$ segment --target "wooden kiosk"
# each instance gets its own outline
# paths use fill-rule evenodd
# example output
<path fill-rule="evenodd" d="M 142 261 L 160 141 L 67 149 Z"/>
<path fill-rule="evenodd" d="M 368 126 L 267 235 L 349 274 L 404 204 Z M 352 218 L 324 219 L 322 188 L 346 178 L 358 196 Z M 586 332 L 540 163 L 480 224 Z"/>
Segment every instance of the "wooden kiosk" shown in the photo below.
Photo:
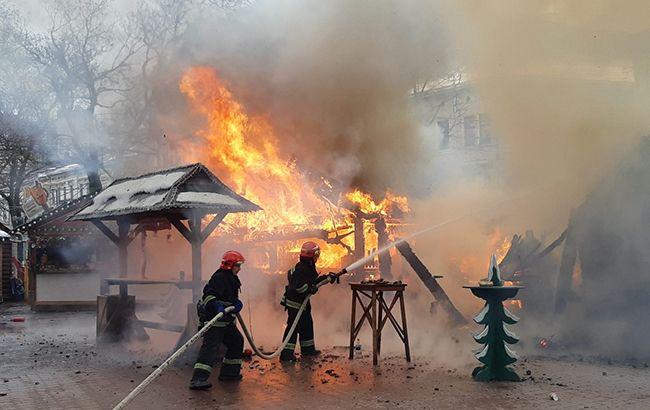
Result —
<path fill-rule="evenodd" d="M 118 179 L 94 197 L 93 202 L 80 210 L 69 219 L 75 221 L 90 221 L 118 247 L 119 278 L 101 278 L 100 294 L 97 300 L 97 341 L 115 341 L 132 338 L 147 339 L 144 327 L 171 330 L 179 330 L 160 323 L 141 321 L 135 316 L 135 296 L 128 294 L 128 284 L 158 284 L 162 281 L 128 278 L 127 255 L 128 247 L 134 236 L 130 234 L 132 226 L 161 223 L 173 225 L 190 244 L 192 251 L 192 276 L 190 282 L 179 281 L 176 285 L 182 288 L 191 288 L 194 302 L 201 296 L 201 249 L 204 242 L 228 213 L 255 211 L 262 209 L 233 191 L 221 181 L 204 165 L 198 163 L 134 177 Z M 178 343 L 185 340 L 196 331 L 196 313 L 193 304 L 188 307 L 188 320 Z M 109 295 L 109 285 L 120 285 L 120 294 Z M 209 222 L 203 226 L 202 221 L 209 217 Z M 116 232 L 107 224 L 111 224 L 118 228 Z"/>

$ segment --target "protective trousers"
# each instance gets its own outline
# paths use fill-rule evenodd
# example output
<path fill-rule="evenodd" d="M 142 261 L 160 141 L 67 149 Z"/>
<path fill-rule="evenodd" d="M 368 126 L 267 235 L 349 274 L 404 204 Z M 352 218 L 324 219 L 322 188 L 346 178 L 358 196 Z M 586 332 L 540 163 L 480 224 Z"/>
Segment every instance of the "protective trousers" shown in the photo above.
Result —
<path fill-rule="evenodd" d="M 193 380 L 207 380 L 212 371 L 213 366 L 217 358 L 219 345 L 222 343 L 226 346 L 226 352 L 220 370 L 219 379 L 225 379 L 238 378 L 240 375 L 244 342 L 242 335 L 237 328 L 234 323 L 216 322 L 218 323 L 205 333 L 203 337 L 203 342 L 196 362 L 194 366 L 194 371 Z"/>
<path fill-rule="evenodd" d="M 305 309 L 302 314 L 295 330 L 291 336 L 288 343 L 283 350 L 285 352 L 287 351 L 291 353 L 295 350 L 297 339 L 300 338 L 301 353 L 310 352 L 315 350 L 314 338 L 313 321 L 311 313 L 311 309 Z M 286 328 L 284 333 L 283 340 L 286 339 L 288 333 L 298 313 L 298 309 L 287 307 L 287 311 L 288 315 Z"/>

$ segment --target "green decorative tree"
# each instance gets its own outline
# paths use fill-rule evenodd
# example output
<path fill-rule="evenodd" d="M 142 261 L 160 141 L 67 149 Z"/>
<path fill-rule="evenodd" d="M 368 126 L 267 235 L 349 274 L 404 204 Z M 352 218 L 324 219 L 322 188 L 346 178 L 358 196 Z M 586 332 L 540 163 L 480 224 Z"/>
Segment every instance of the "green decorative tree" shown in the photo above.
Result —
<path fill-rule="evenodd" d="M 485 305 L 479 314 L 474 317 L 474 322 L 485 326 L 483 331 L 473 337 L 477 342 L 485 346 L 474 355 L 484 365 L 475 368 L 472 374 L 473 378 L 478 381 L 490 381 L 494 380 L 511 381 L 520 381 L 521 379 L 509 365 L 513 364 L 518 358 L 515 352 L 509 348 L 507 344 L 514 344 L 519 340 L 513 332 L 508 329 L 506 325 L 516 324 L 520 320 L 503 306 L 503 301 L 515 296 L 521 287 L 515 286 L 503 286 L 496 257 L 492 256 L 490 267 L 487 280 L 480 281 L 480 287 L 468 287 L 474 295 L 485 300 Z"/>

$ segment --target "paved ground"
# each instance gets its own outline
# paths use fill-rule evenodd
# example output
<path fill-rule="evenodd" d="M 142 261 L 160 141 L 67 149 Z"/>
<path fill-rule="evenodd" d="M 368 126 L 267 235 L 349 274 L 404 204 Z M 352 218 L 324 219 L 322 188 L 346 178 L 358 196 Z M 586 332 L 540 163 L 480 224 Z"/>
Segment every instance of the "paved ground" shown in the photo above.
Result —
<path fill-rule="evenodd" d="M 318 360 L 307 360 L 285 367 L 277 362 L 247 362 L 243 370 L 245 380 L 238 384 L 218 384 L 208 392 L 193 392 L 186 388 L 192 369 L 184 362 L 167 371 L 133 402 L 131 408 L 169 409 L 174 408 L 367 408 L 470 409 L 479 408 L 500 409 L 525 408 L 554 409 L 611 408 L 650 409 L 650 371 L 645 364 L 623 365 L 575 356 L 557 357 L 525 356 L 515 368 L 526 379 L 520 383 L 476 383 L 470 379 L 471 365 L 454 367 L 434 365 L 427 357 L 416 357 L 411 365 L 400 357 L 385 357 L 378 368 L 373 368 L 368 356 L 348 362 L 344 350 L 332 348 Z M 26 315 L 26 322 L 0 325 L 0 409 L 109 409 L 150 373 L 164 356 L 145 345 L 97 350 L 94 342 L 95 320 L 93 313 L 32 313 L 22 306 L 9 307 L 0 305 L 0 317 L 5 319 L 13 315 Z M 560 400 L 551 401 L 550 394 L 555 393 Z"/>

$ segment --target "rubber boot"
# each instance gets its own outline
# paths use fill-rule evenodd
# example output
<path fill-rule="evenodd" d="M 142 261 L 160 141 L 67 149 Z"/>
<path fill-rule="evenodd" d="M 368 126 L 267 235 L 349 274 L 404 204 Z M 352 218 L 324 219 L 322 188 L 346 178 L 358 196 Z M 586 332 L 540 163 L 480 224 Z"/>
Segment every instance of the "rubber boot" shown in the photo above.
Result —
<path fill-rule="evenodd" d="M 193 390 L 205 390 L 211 388 L 212 384 L 208 380 L 210 373 L 204 370 L 200 369 L 194 369 L 193 376 L 189 388 Z"/>
<path fill-rule="evenodd" d="M 237 364 L 229 363 L 231 364 L 223 363 L 221 366 L 220 373 L 218 377 L 219 381 L 238 381 L 242 379 L 241 370 L 241 364 Z"/>
<path fill-rule="evenodd" d="M 288 350 L 284 349 L 286 350 L 282 350 L 280 357 L 280 361 L 285 362 L 295 362 L 296 360 L 296 358 L 293 351 Z"/>
<path fill-rule="evenodd" d="M 321 354 L 321 351 L 314 348 L 314 347 L 310 347 L 312 348 L 301 349 L 301 356 L 317 356 Z"/>
<path fill-rule="evenodd" d="M 218 380 L 223 381 L 239 381 L 243 378 L 241 374 L 234 375 L 226 374 L 221 374 L 218 376 Z"/>

